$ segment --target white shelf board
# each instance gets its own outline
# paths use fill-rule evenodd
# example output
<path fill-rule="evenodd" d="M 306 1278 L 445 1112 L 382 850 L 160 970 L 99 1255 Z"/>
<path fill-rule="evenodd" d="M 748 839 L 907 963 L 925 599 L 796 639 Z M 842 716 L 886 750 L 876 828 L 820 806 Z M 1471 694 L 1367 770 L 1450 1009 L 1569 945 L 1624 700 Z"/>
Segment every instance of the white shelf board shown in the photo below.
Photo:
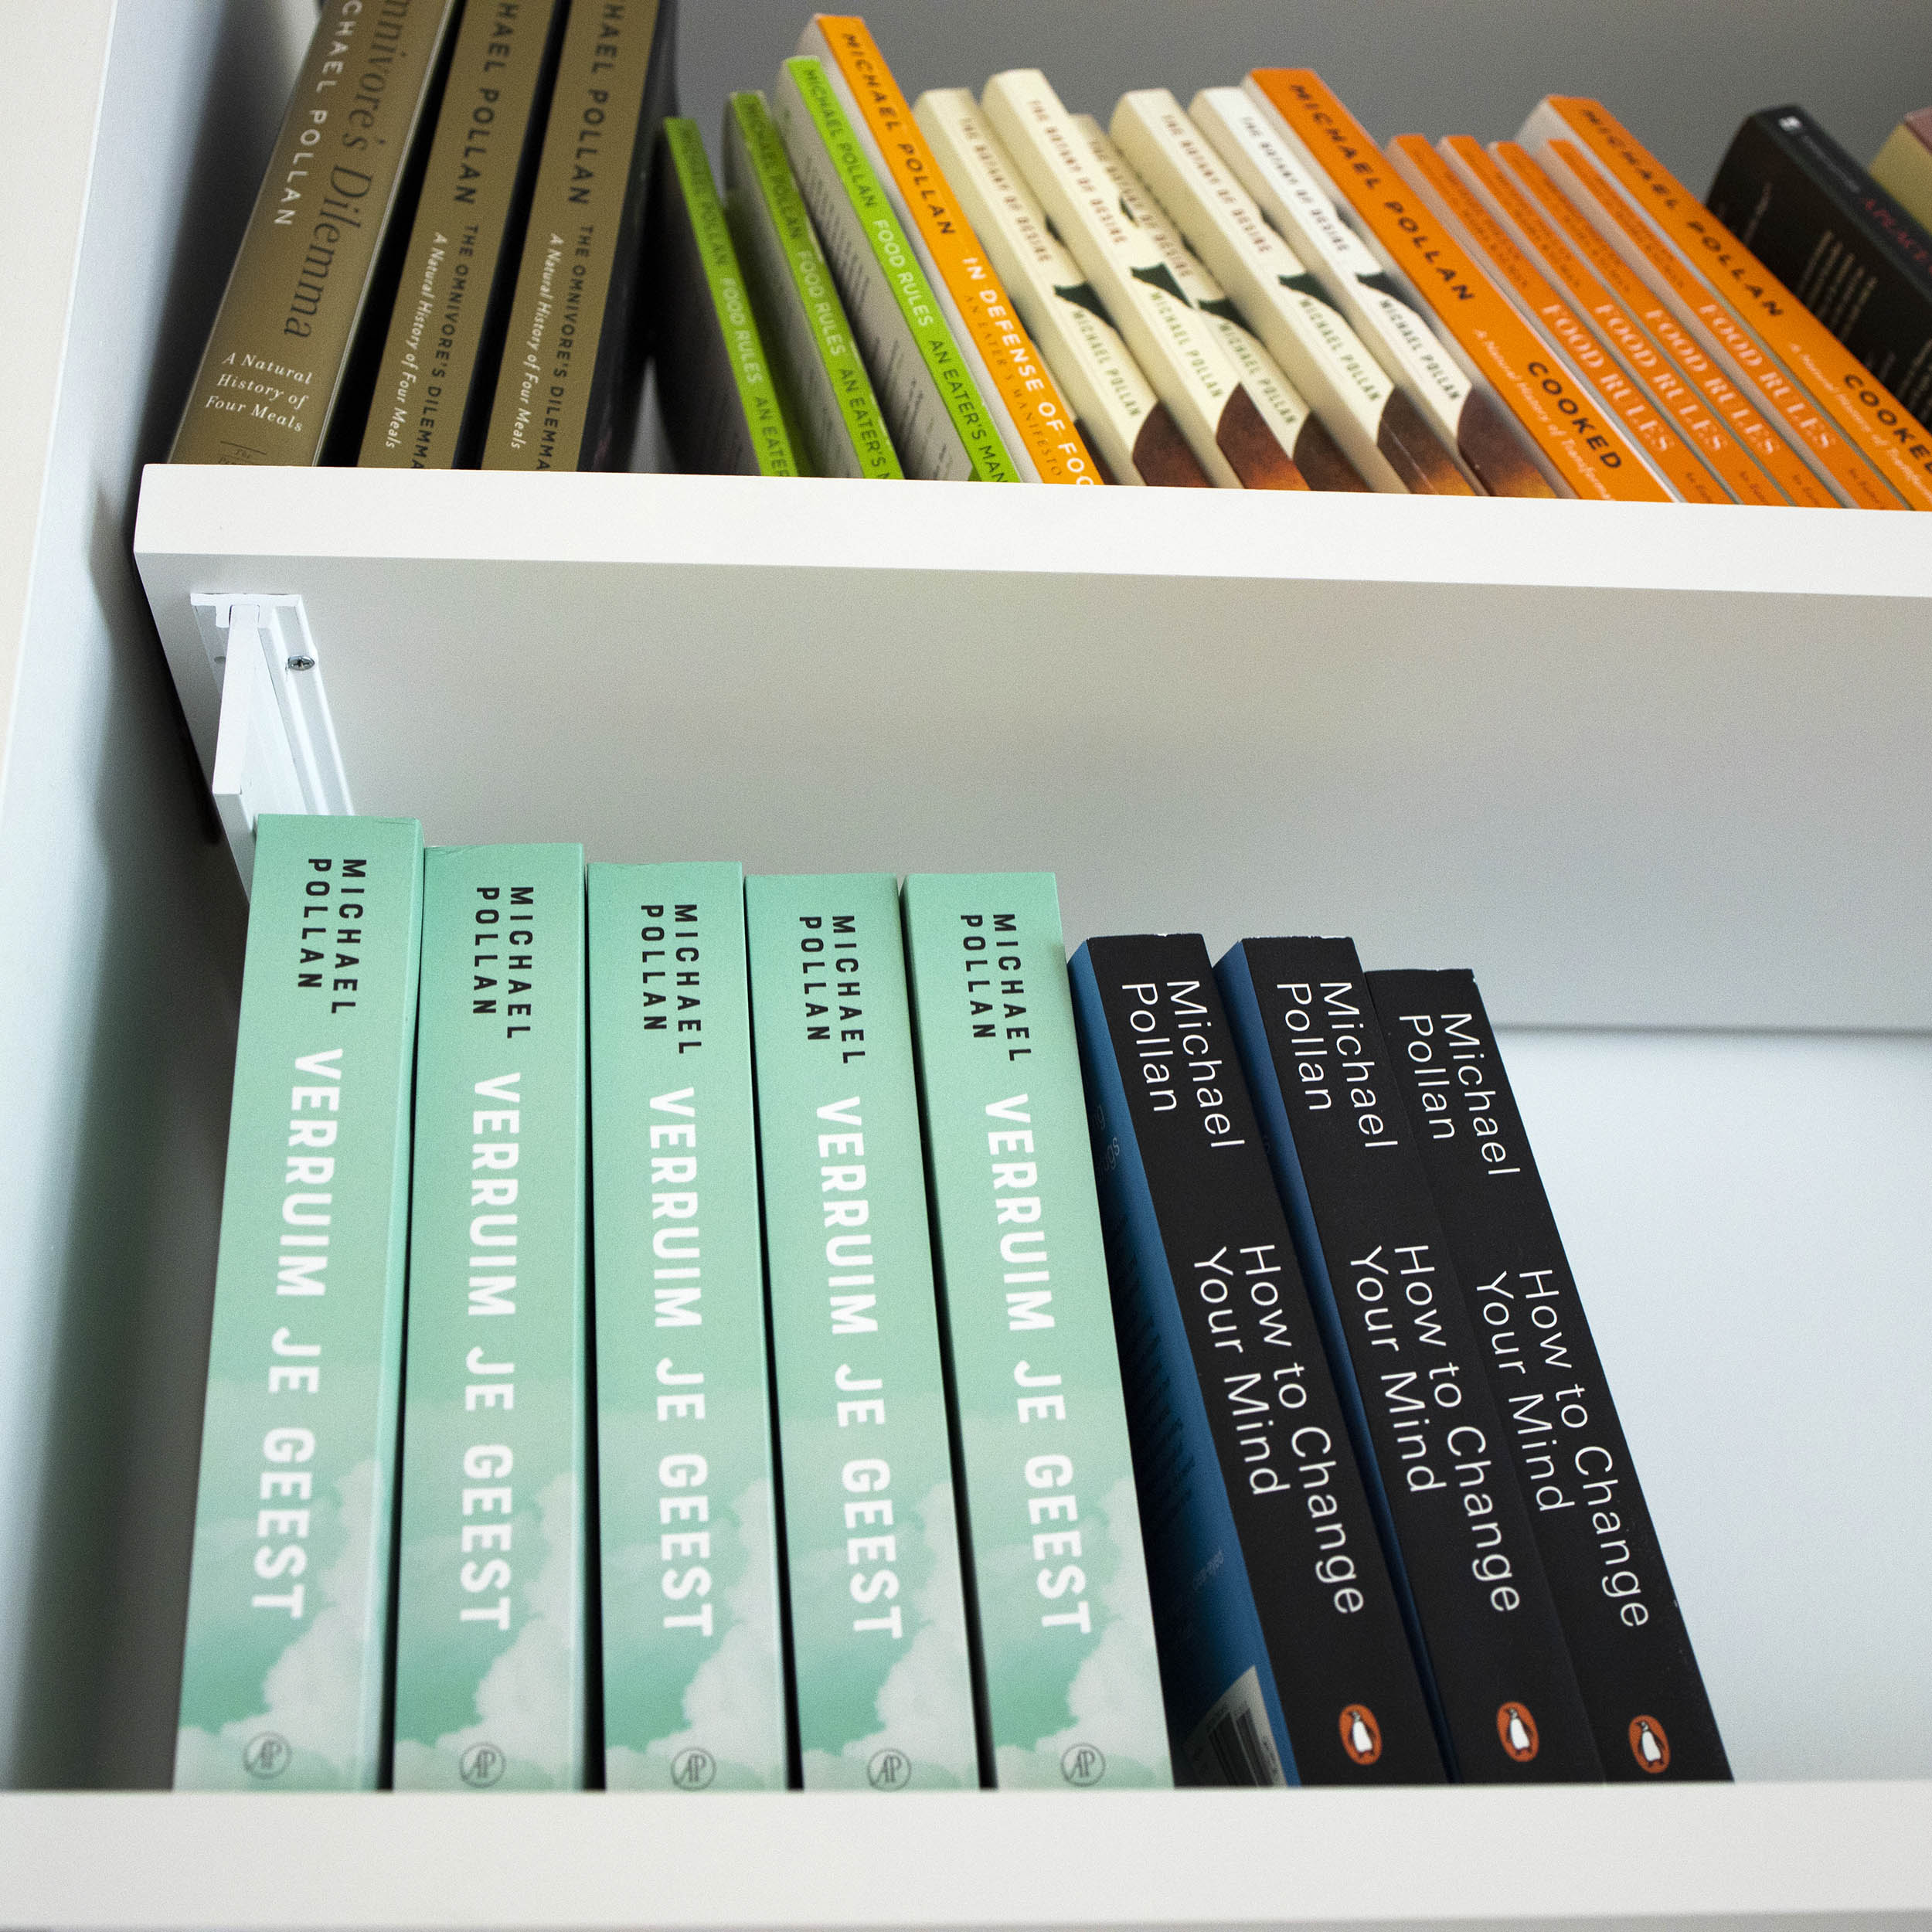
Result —
<path fill-rule="evenodd" d="M 1251 930 L 1352 930 L 1372 964 L 1473 964 L 1507 1023 L 1932 1028 L 1932 526 L 1904 514 L 1225 492 L 992 489 L 718 478 L 151 468 L 144 481 L 135 552 L 204 764 L 213 758 L 216 685 L 188 601 L 194 593 L 299 595 L 324 668 L 347 779 L 362 810 L 420 816 L 432 842 L 581 838 L 595 857 L 730 856 L 758 870 L 1055 869 L 1072 940 L 1098 930 L 1202 928 L 1216 947 Z"/>
<path fill-rule="evenodd" d="M 0 1910 L 7 1923 L 45 1927 L 279 1928 L 991 1927 L 1638 1923 L 1712 1918 L 1736 1927 L 1802 1919 L 1808 1927 L 1932 1924 L 1932 1784 L 1210 1793 L 840 1795 L 44 1795 L 0 1797 Z"/>

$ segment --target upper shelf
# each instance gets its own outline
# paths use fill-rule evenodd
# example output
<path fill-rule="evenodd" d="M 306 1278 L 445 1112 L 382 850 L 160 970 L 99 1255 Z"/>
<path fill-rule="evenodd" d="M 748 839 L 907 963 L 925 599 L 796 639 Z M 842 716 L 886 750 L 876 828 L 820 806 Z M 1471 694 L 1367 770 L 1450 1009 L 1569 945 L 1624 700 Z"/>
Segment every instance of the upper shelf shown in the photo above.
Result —
<path fill-rule="evenodd" d="M 757 870 L 1054 869 L 1072 940 L 1098 930 L 1202 928 L 1216 948 L 1248 931 L 1351 930 L 1371 964 L 1473 964 L 1505 1022 L 1932 1029 L 1932 525 L 1899 514 L 1223 492 L 988 489 L 719 478 L 155 468 L 145 477 L 135 550 L 205 767 L 212 769 L 219 689 L 196 594 L 299 598 L 356 809 L 419 816 L 432 841 L 582 838 L 594 857 L 733 856 Z"/>

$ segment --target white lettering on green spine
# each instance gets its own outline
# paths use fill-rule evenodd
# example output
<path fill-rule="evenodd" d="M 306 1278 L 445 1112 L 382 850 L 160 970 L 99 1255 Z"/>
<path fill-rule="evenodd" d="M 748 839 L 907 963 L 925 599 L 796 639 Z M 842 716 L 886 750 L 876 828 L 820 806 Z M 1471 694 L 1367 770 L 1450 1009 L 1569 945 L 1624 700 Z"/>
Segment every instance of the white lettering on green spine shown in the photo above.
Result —
<path fill-rule="evenodd" d="M 891 1791 L 975 1785 L 978 1761 L 953 1484 L 896 883 L 889 874 L 748 880 L 747 893 L 760 1127 L 797 1701 L 804 1780 L 808 1788 Z"/>
<path fill-rule="evenodd" d="M 266 815 L 259 821 L 227 1156 L 175 1773 L 181 1789 L 372 1789 L 380 1759 L 409 1168 L 408 1098 L 420 940 L 422 845 L 414 821 Z"/>
<path fill-rule="evenodd" d="M 856 138 L 818 60 L 802 55 L 786 60 L 781 71 L 781 81 L 789 81 L 812 124 L 824 154 L 858 220 L 882 280 L 910 335 L 952 428 L 964 445 L 973 481 L 1013 481 L 1019 479 L 927 281 Z"/>
<path fill-rule="evenodd" d="M 767 347 L 781 378 L 796 434 L 820 474 L 898 479 L 903 474 L 876 397 L 769 110 L 760 94 L 733 94 L 727 104 L 725 160 L 727 213 L 747 275 L 753 279 L 773 330 Z"/>
<path fill-rule="evenodd" d="M 692 1791 L 784 1787 L 786 1739 L 742 875 L 736 864 L 590 866 L 588 895 L 600 1528 L 606 1783 L 611 1788 Z"/>
<path fill-rule="evenodd" d="M 706 276 L 711 300 L 760 474 L 794 478 L 799 472 L 730 234 L 697 126 L 689 119 L 671 117 L 664 123 L 664 132 L 698 256 Z"/>
<path fill-rule="evenodd" d="M 426 858 L 421 1012 L 418 1042 L 394 1728 L 394 1781 L 398 1789 L 576 1789 L 585 1782 L 585 1410 L 583 888 L 581 848 L 559 845 L 434 849 Z"/>
<path fill-rule="evenodd" d="M 1117 1788 L 1172 1782 L 1158 1669 L 1055 884 L 1050 873 L 910 877 L 904 898 L 927 1154 L 957 1414 L 995 1781 L 1002 1787 Z"/>

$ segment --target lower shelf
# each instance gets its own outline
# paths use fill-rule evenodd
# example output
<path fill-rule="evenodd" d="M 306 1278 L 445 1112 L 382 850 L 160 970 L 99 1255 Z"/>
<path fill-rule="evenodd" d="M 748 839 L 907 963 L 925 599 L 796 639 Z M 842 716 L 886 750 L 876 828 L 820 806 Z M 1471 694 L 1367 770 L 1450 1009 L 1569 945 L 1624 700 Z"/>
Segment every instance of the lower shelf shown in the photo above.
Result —
<path fill-rule="evenodd" d="M 1932 1782 L 1440 1791 L 785 1796 L 14 1795 L 0 1798 L 0 1910 L 8 1923 L 56 1927 L 1044 1927 L 1586 1923 L 1594 1927 L 1713 1917 L 1733 1925 L 1804 1918 L 1812 1926 L 1932 1925 Z"/>

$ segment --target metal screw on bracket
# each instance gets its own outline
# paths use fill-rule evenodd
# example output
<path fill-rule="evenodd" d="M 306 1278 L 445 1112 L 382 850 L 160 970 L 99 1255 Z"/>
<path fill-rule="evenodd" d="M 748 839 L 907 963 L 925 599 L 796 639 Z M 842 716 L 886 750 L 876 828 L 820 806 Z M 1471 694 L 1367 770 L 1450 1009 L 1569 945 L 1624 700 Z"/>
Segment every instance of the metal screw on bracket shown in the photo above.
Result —
<path fill-rule="evenodd" d="M 288 657 L 286 662 L 287 669 L 294 672 L 306 671 L 315 667 L 315 661 L 312 656 L 298 654 Z"/>

